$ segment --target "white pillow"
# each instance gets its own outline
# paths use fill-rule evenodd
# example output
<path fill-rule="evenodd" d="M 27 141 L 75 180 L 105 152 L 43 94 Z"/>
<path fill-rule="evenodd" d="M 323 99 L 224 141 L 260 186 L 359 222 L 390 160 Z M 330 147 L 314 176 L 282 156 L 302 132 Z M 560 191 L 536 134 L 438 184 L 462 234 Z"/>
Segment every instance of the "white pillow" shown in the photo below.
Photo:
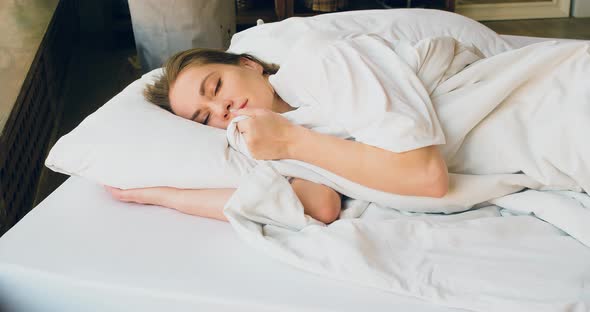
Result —
<path fill-rule="evenodd" d="M 77 127 L 58 141 L 51 150 L 45 164 L 54 171 L 88 178 L 102 184 L 123 188 L 158 186 L 170 186 L 182 188 L 211 188 L 238 187 L 239 177 L 257 163 L 228 147 L 225 131 L 205 126 L 180 118 L 146 101 L 142 93 L 146 83 L 150 83 L 162 71 L 158 68 L 134 82 L 86 119 Z M 292 18 L 278 23 L 266 24 L 252 28 L 234 35 L 230 50 L 236 52 L 250 52 L 266 61 L 280 63 L 286 58 L 296 39 L 303 38 L 307 32 L 325 31 L 336 32 L 335 36 L 363 33 L 375 33 L 387 39 L 405 39 L 414 42 L 424 38 L 436 36 L 451 36 L 465 43 L 472 43 L 488 56 L 511 48 L 498 35 L 481 24 L 459 15 L 435 10 L 397 9 L 395 10 L 361 11 L 327 14 L 309 18 Z"/>
<path fill-rule="evenodd" d="M 263 24 L 243 31 L 233 36 L 228 51 L 236 53 L 250 53 L 267 62 L 281 64 L 289 55 L 296 42 L 311 33 L 324 32 L 332 32 L 335 38 L 355 34 L 375 34 L 389 41 L 402 39 L 414 43 L 425 38 L 446 36 L 454 38 L 465 44 L 475 46 L 487 57 L 513 48 L 496 33 L 481 23 L 457 14 L 440 10 L 420 9 L 390 9 L 388 10 L 376 10 L 354 11 L 319 15 L 312 17 L 295 17 L 279 22 Z"/>
<path fill-rule="evenodd" d="M 256 163 L 245 156 L 228 147 L 224 130 L 205 126 L 179 117 L 146 101 L 142 93 L 146 83 L 151 83 L 156 75 L 161 75 L 162 69 L 156 69 L 131 84 L 86 119 L 72 131 L 58 140 L 47 157 L 45 165 L 56 172 L 85 177 L 103 184 L 123 188 L 158 186 L 173 186 L 183 188 L 212 188 L 237 187 L 240 176 Z"/>

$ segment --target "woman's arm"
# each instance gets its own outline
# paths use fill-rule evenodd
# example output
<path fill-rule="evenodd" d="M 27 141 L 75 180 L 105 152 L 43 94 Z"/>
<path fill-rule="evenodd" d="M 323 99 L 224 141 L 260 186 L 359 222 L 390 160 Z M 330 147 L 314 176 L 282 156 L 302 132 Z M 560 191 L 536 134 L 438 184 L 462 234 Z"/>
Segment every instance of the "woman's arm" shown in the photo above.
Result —
<path fill-rule="evenodd" d="M 123 190 L 106 186 L 107 190 L 117 199 L 122 201 L 163 206 L 177 210 L 183 213 L 225 221 L 228 221 L 223 212 L 223 208 L 236 189 L 181 189 L 169 187 L 155 187 Z M 341 207 L 340 195 L 329 187 L 305 180 L 294 178 L 291 183 L 294 191 L 304 206 L 305 213 L 315 219 L 327 224 L 332 222 L 338 218 Z"/>
<path fill-rule="evenodd" d="M 445 162 L 436 146 L 429 146 L 401 153 L 396 153 L 359 142 L 347 140 L 332 136 L 319 133 L 298 125 L 293 124 L 281 115 L 267 110 L 254 108 L 245 108 L 237 112 L 237 115 L 246 115 L 252 117 L 238 122 L 238 129 L 244 137 L 251 155 L 256 159 L 295 159 L 315 165 L 362 185 L 386 192 L 403 195 L 435 197 L 443 197 L 448 192 L 448 171 Z"/>
<path fill-rule="evenodd" d="M 442 197 L 448 192 L 448 169 L 436 146 L 429 146 L 401 153 L 396 153 L 359 142 L 347 140 L 313 131 L 298 125 L 292 133 L 287 153 L 289 158 L 306 162 L 333 172 L 345 178 L 365 186 L 387 192 L 403 195 L 438 197 Z"/>
<path fill-rule="evenodd" d="M 338 218 L 341 210 L 341 199 L 340 194 L 335 191 L 331 188 L 327 186 L 302 179 L 294 178 L 291 182 L 291 186 L 301 202 L 304 208 L 305 213 L 313 218 L 326 224 L 332 223 L 334 221 Z"/>
<path fill-rule="evenodd" d="M 223 208 L 225 204 L 234 193 L 235 189 L 181 189 L 170 187 L 156 187 L 129 189 L 121 189 L 105 186 L 112 196 L 120 201 L 161 206 L 174 209 L 184 213 L 224 221 L 228 221 L 223 213 Z"/>

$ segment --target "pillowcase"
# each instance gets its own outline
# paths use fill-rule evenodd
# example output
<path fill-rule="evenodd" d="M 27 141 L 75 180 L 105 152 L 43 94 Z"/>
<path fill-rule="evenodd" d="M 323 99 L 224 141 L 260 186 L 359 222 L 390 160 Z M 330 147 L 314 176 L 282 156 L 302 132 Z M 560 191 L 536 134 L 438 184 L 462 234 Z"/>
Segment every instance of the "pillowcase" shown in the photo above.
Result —
<path fill-rule="evenodd" d="M 396 40 L 407 40 L 413 44 L 422 39 L 433 37 L 451 37 L 467 45 L 472 45 L 477 48 L 487 57 L 512 49 L 511 45 L 496 33 L 484 25 L 469 18 L 453 13 L 439 10 L 423 9 L 391 9 L 387 10 L 364 10 L 319 15 L 311 17 L 294 17 L 280 22 L 263 24 L 243 31 L 233 36 L 228 51 L 236 53 L 249 53 L 267 62 L 275 63 L 280 65 L 289 55 L 296 42 L 311 33 L 328 32 L 335 38 L 339 38 L 354 34 L 375 34 L 389 41 Z"/>
<path fill-rule="evenodd" d="M 84 177 L 106 185 L 122 188 L 131 188 L 157 186 L 169 186 L 181 188 L 222 188 L 237 187 L 241 175 L 250 170 L 256 163 L 228 146 L 225 131 L 201 125 L 174 115 L 146 101 L 142 93 L 146 83 L 152 83 L 155 76 L 161 74 L 161 69 L 156 69 L 134 82 L 86 119 L 72 131 L 58 140 L 47 157 L 45 165 L 56 172 Z M 479 23 L 456 14 L 434 10 L 410 9 L 390 10 L 359 11 L 328 14 L 305 18 L 292 18 L 281 22 L 260 25 L 234 35 L 229 51 L 252 53 L 263 60 L 280 64 L 287 58 L 294 43 L 310 32 L 331 32 L 335 38 L 351 34 L 374 33 L 386 39 L 403 39 L 415 42 L 424 38 L 439 36 L 450 36 L 468 44 L 473 44 L 488 56 L 511 48 L 496 33 Z"/>
<path fill-rule="evenodd" d="M 214 188 L 237 187 L 240 176 L 254 166 L 255 162 L 229 147 L 223 130 L 202 125 L 179 117 L 145 100 L 143 96 L 143 89 L 147 83 L 152 83 L 156 75 L 161 75 L 162 69 L 155 69 L 131 84 L 100 108 L 85 119 L 72 131 L 58 140 L 47 157 L 45 165 L 56 172 L 88 178 L 102 184 L 122 188 L 129 188 L 159 186 L 172 186 L 182 188 Z"/>

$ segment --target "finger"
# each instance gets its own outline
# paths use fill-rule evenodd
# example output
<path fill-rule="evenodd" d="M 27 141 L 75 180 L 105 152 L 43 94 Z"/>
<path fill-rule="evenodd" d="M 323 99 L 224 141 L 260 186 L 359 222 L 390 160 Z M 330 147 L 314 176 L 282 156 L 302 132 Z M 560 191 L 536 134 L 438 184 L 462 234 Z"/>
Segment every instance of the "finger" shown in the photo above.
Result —
<path fill-rule="evenodd" d="M 105 188 L 107 192 L 109 192 L 111 195 L 112 196 L 118 199 L 121 195 L 122 191 L 121 189 L 106 185 L 104 185 Z"/>
<path fill-rule="evenodd" d="M 131 189 L 122 189 L 104 185 L 106 186 L 105 187 L 111 194 L 114 198 L 120 201 L 129 202 L 138 202 L 138 198 L 141 198 L 141 196 L 145 190 L 145 189 L 141 188 Z"/>
<path fill-rule="evenodd" d="M 105 186 L 105 187 L 110 194 L 116 199 L 122 201 L 127 201 L 129 192 L 129 190 L 125 190 L 108 186 Z"/>
<path fill-rule="evenodd" d="M 120 191 L 121 189 L 113 187 L 108 185 L 104 185 L 105 189 L 110 192 L 112 193 L 113 192 Z"/>
<path fill-rule="evenodd" d="M 243 120 L 236 122 L 236 129 L 241 133 L 248 132 L 251 126 L 252 119 L 246 119 L 244 120 Z"/>

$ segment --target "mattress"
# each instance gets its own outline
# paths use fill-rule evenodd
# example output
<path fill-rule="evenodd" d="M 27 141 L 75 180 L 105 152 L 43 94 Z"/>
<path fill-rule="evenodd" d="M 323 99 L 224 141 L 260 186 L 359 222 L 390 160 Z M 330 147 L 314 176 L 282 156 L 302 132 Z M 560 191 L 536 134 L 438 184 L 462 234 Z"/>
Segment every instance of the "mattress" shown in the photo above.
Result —
<path fill-rule="evenodd" d="M 417 299 L 339 282 L 301 271 L 269 258 L 240 241 L 228 223 L 185 215 L 170 209 L 119 202 L 111 198 L 103 187 L 78 177 L 71 177 L 0 239 L 0 311 L 216 311 L 392 311 L 461 311 L 433 305 Z M 544 39 L 526 37 L 504 36 L 513 46 L 521 46 Z"/>

